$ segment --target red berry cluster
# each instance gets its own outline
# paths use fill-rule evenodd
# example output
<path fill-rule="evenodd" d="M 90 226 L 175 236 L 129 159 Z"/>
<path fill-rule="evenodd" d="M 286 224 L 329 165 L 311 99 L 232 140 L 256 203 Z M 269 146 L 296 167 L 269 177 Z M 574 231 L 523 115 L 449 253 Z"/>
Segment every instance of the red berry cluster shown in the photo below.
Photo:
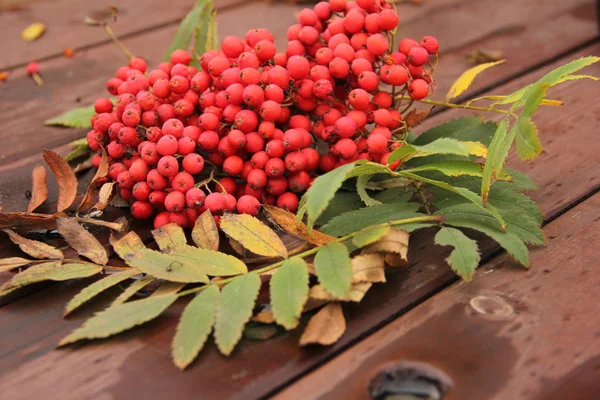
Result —
<path fill-rule="evenodd" d="M 156 213 L 155 228 L 173 221 L 183 226 L 193 225 L 200 212 L 208 208 L 216 217 L 226 210 L 257 215 L 261 203 L 276 205 L 293 212 L 297 209 L 300 194 L 307 190 L 316 176 L 361 158 L 385 164 L 391 151 L 402 144 L 398 138 L 405 128 L 399 108 L 401 103 L 393 98 L 392 93 L 407 94 L 411 99 L 420 100 L 428 95 L 433 84 L 430 55 L 438 52 L 438 43 L 434 37 L 424 37 L 420 44 L 412 39 L 402 39 L 396 51 L 391 51 L 392 32 L 398 25 L 398 12 L 385 0 L 331 0 L 300 11 L 298 24 L 291 25 L 287 33 L 288 42 L 285 52 L 277 53 L 272 33 L 265 29 L 253 29 L 242 38 L 227 36 L 220 49 L 206 52 L 200 58 L 200 69 L 190 65 L 192 58 L 186 50 L 175 50 L 168 61 L 148 73 L 144 59 L 134 58 L 106 83 L 107 90 L 117 97 L 115 106 L 106 98 L 96 99 L 91 131 L 86 135 L 90 148 L 96 151 L 105 145 L 110 160 L 109 179 L 118 182 L 121 196 L 132 203 L 132 215 L 137 218 L 147 218 Z M 214 170 L 208 180 L 205 162 Z M 101 156 L 95 155 L 94 162 L 98 164 Z"/>

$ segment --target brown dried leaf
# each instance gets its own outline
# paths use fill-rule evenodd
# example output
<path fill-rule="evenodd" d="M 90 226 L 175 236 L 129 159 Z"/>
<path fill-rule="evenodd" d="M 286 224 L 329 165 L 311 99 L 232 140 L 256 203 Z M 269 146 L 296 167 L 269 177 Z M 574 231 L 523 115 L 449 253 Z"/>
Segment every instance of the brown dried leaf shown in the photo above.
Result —
<path fill-rule="evenodd" d="M 62 218 L 57 218 L 57 227 L 59 232 L 71 247 L 76 250 L 79 255 L 86 257 L 98 264 L 105 265 L 108 263 L 108 256 L 106 250 L 94 236 L 79 224 L 75 218 Z"/>
<path fill-rule="evenodd" d="M 19 235 L 13 231 L 8 229 L 2 230 L 9 235 L 11 241 L 19 246 L 22 251 L 35 258 L 40 259 L 63 259 L 64 257 L 63 253 L 59 250 L 45 243 L 25 238 Z"/>
<path fill-rule="evenodd" d="M 317 300 L 332 301 L 343 301 L 360 302 L 366 293 L 371 287 L 373 283 L 364 282 L 360 283 L 356 283 L 352 285 L 348 296 L 342 297 L 336 297 L 332 295 L 321 286 L 323 285 L 316 285 L 311 288 L 309 293 L 309 297 Z"/>
<path fill-rule="evenodd" d="M 219 247 L 219 232 L 212 215 L 210 211 L 206 209 L 198 218 L 192 231 L 192 239 L 197 247 L 211 250 L 218 251 Z"/>
<path fill-rule="evenodd" d="M 298 222 L 295 215 L 281 208 L 273 206 L 266 205 L 262 207 L 267 211 L 267 216 L 271 222 L 277 225 L 287 232 L 312 244 L 320 246 L 336 240 L 336 238 L 325 234 L 314 229 L 313 229 L 309 235 L 307 226 L 303 222 Z"/>
<path fill-rule="evenodd" d="M 137 253 L 145 248 L 143 241 L 141 239 L 135 232 L 131 231 L 123 236 L 118 236 L 114 234 L 110 234 L 109 241 L 117 255 L 123 259 L 128 257 Z"/>
<path fill-rule="evenodd" d="M 338 341 L 346 329 L 346 324 L 340 303 L 330 303 L 324 307 L 316 314 L 311 318 L 300 339 L 300 346 L 312 344 L 330 345 Z"/>
<path fill-rule="evenodd" d="M 0 229 L 9 228 L 16 228 L 25 230 L 46 229 L 51 230 L 56 228 L 56 216 L 54 215 L 31 213 L 16 212 L 12 213 L 0 213 Z"/>
<path fill-rule="evenodd" d="M 403 259 L 401 255 L 393 253 L 387 253 L 389 254 L 385 254 L 385 264 L 391 267 L 398 267 L 407 266 L 408 264 L 407 260 Z"/>
<path fill-rule="evenodd" d="M 110 204 L 116 193 L 116 182 L 112 182 L 103 184 L 99 191 L 98 198 L 98 202 L 91 208 L 94 210 L 102 211 Z"/>
<path fill-rule="evenodd" d="M 432 109 L 430 108 L 420 112 L 413 108 L 404 118 L 408 130 L 421 124 L 422 121 L 427 118 Z"/>
<path fill-rule="evenodd" d="M 245 254 L 245 250 L 243 246 L 237 241 L 231 238 L 229 238 L 229 243 L 232 249 L 238 254 L 242 256 L 246 255 Z"/>
<path fill-rule="evenodd" d="M 47 199 L 48 191 L 47 187 L 46 182 L 47 175 L 46 170 L 42 165 L 38 164 L 34 167 L 32 174 L 32 187 L 31 194 L 32 194 L 30 202 L 28 206 L 27 212 L 30 213 L 34 211 L 38 207 Z"/>
<path fill-rule="evenodd" d="M 388 233 L 375 243 L 368 246 L 363 249 L 363 253 L 375 253 L 379 252 L 388 253 L 395 253 L 400 255 L 405 260 L 407 260 L 407 256 L 409 239 L 409 233 L 403 230 L 397 229 L 391 229 Z"/>
<path fill-rule="evenodd" d="M 59 191 L 59 195 L 57 207 L 57 212 L 61 212 L 66 209 L 69 208 L 75 199 L 77 194 L 77 180 L 75 175 L 67 162 L 60 156 L 56 153 L 50 150 L 43 150 L 43 157 L 52 170 L 57 179 Z"/>
<path fill-rule="evenodd" d="M 384 269 L 384 255 L 377 253 L 371 254 L 362 254 L 354 257 L 351 262 L 353 274 L 352 283 L 365 282 L 386 282 L 386 279 Z"/>
<path fill-rule="evenodd" d="M 250 321 L 257 322 L 268 324 L 275 323 L 274 315 L 272 310 L 268 309 L 260 312 L 252 317 Z"/>
<path fill-rule="evenodd" d="M 130 203 L 123 199 L 121 195 L 120 195 L 118 191 L 114 191 L 116 192 L 111 201 L 110 202 L 110 206 L 114 207 L 123 208 L 128 208 L 130 207 Z"/>
<path fill-rule="evenodd" d="M 96 196 L 99 191 L 97 183 L 98 180 L 107 176 L 109 167 L 108 159 L 106 151 L 104 148 L 101 148 L 101 160 L 97 170 L 94 176 L 89 184 L 85 194 L 76 210 L 76 214 L 79 214 L 80 211 L 88 209 L 93 205 L 94 200 Z"/>
<path fill-rule="evenodd" d="M 11 257 L 9 258 L 0 259 L 0 272 L 4 272 L 12 270 L 16 268 L 24 266 L 34 262 L 31 260 L 19 257 Z"/>

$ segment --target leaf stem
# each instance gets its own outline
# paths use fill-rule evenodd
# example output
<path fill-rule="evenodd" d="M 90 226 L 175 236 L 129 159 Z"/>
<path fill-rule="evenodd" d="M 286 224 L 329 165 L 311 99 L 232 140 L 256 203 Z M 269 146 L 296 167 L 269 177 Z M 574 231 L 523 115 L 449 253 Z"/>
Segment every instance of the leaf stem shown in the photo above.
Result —
<path fill-rule="evenodd" d="M 431 105 L 459 109 L 466 109 L 480 111 L 495 112 L 509 115 L 512 114 L 508 111 L 490 107 L 479 107 L 466 104 L 459 104 L 444 102 L 436 101 L 428 99 L 416 100 L 422 103 Z M 409 96 L 397 96 L 396 99 L 401 100 L 411 100 Z"/>
<path fill-rule="evenodd" d="M 443 217 L 437 216 L 425 216 L 421 217 L 417 217 L 400 220 L 391 221 L 384 223 L 369 226 L 369 228 L 376 227 L 393 226 L 397 226 L 414 223 L 427 222 L 439 222 L 443 221 Z M 271 264 L 259 269 L 252 271 L 260 275 L 261 274 L 271 271 L 282 266 L 287 260 L 284 259 L 275 263 Z M 353 238 L 361 232 L 360 230 L 338 238 L 330 243 L 341 243 Z M 201 291 L 210 285 L 205 285 L 200 287 L 194 288 L 178 293 L 179 297 L 196 293 Z M 317 253 L 321 246 L 318 246 L 293 256 L 303 258 Z M 213 282 L 213 284 L 221 286 L 231 282 L 239 276 L 235 276 L 233 277 Z"/>
<path fill-rule="evenodd" d="M 134 56 L 117 37 L 108 23 L 107 23 L 102 24 L 102 25 L 109 36 L 124 54 L 131 60 Z"/>

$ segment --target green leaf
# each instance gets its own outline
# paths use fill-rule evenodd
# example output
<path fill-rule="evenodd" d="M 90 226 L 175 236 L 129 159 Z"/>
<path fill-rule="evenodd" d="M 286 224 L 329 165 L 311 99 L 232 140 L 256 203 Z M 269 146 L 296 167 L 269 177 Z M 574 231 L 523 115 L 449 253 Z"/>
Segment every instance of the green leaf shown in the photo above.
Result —
<path fill-rule="evenodd" d="M 89 277 L 98 274 L 103 270 L 103 266 L 89 263 L 70 263 L 61 265 L 60 261 L 52 261 L 34 265 L 22 272 L 14 276 L 5 286 L 17 287 L 24 286 L 34 283 L 48 280 L 53 281 L 64 281 L 72 279 Z"/>
<path fill-rule="evenodd" d="M 463 117 L 437 126 L 419 135 L 412 143 L 415 145 L 424 145 L 441 138 L 451 138 L 463 141 L 479 141 L 488 147 L 495 133 L 497 124 L 490 121 L 485 121 L 480 117 Z"/>
<path fill-rule="evenodd" d="M 397 187 L 388 189 L 382 191 L 373 196 L 377 200 L 383 203 L 406 203 L 412 198 L 413 194 L 412 188 L 402 187 Z"/>
<path fill-rule="evenodd" d="M 191 11 L 187 14 L 181 22 L 173 39 L 164 57 L 164 61 L 169 61 L 171 53 L 175 50 L 179 49 L 183 49 L 187 50 L 190 46 L 191 40 L 197 29 L 202 29 L 201 22 L 202 24 L 202 19 L 203 11 L 209 2 L 206 0 L 196 0 L 195 4 Z"/>
<path fill-rule="evenodd" d="M 505 226 L 505 223 L 502 217 L 492 205 L 485 206 L 482 201 L 481 197 L 475 193 L 465 188 L 457 187 L 451 185 L 446 182 L 426 178 L 415 174 L 407 173 L 403 172 L 404 175 L 413 179 L 436 186 L 456 194 L 468 200 L 484 212 L 494 217 L 503 230 Z"/>
<path fill-rule="evenodd" d="M 114 306 L 122 304 L 126 302 L 140 291 L 145 287 L 156 280 L 153 276 L 147 275 L 139 279 L 134 281 L 111 303 L 111 306 Z"/>
<path fill-rule="evenodd" d="M 361 248 L 373 243 L 380 239 L 389 232 L 391 226 L 387 225 L 380 225 L 376 226 L 373 226 L 362 229 L 352 240 L 352 242 L 357 248 Z"/>
<path fill-rule="evenodd" d="M 83 107 L 73 109 L 62 114 L 56 117 L 44 121 L 44 125 L 52 125 L 69 127 L 74 128 L 91 128 L 91 124 L 90 120 L 95 114 L 95 110 L 93 105 L 89 106 Z"/>
<path fill-rule="evenodd" d="M 203 9 L 201 15 L 201 21 L 197 25 L 195 29 L 195 45 L 194 47 L 197 54 L 202 55 L 207 51 L 212 50 L 213 43 L 209 43 L 208 39 L 209 31 L 212 27 L 211 23 L 215 25 L 214 6 L 214 1 L 204 1 L 206 4 Z"/>
<path fill-rule="evenodd" d="M 261 279 L 254 271 L 236 278 L 222 289 L 219 302 L 214 333 L 217 346 L 222 354 L 229 355 L 242 336 L 244 326 L 251 317 L 252 313 L 261 284 Z"/>
<path fill-rule="evenodd" d="M 150 249 L 144 248 L 132 254 L 126 254 L 123 260 L 130 266 L 136 268 L 145 273 L 153 276 L 157 278 L 164 279 L 169 281 L 189 283 L 190 282 L 199 282 L 208 283 L 208 276 L 196 262 L 171 255 L 164 254 Z"/>
<path fill-rule="evenodd" d="M 435 213 L 437 215 L 443 215 L 445 218 L 444 225 L 474 229 L 480 231 L 493 239 L 497 242 L 515 259 L 525 266 L 529 265 L 529 252 L 523 241 L 515 234 L 508 232 L 504 232 L 495 226 L 489 216 L 482 212 L 472 204 L 462 204 L 445 208 Z"/>
<path fill-rule="evenodd" d="M 520 158 L 526 160 L 532 160 L 542 153 L 543 149 L 539 138 L 538 131 L 536 126 L 530 117 L 519 118 L 517 128 L 518 126 L 516 137 L 517 152 Z"/>
<path fill-rule="evenodd" d="M 371 197 L 370 197 L 365 188 L 370 179 L 371 179 L 372 175 L 363 175 L 357 178 L 356 189 L 361 199 L 365 204 L 367 206 L 373 206 L 382 204 L 382 202 Z"/>
<path fill-rule="evenodd" d="M 534 190 L 538 189 L 538 186 L 530 177 L 523 173 L 514 169 L 506 168 L 505 170 L 512 178 L 512 182 L 515 186 L 516 189 L 521 190 Z"/>
<path fill-rule="evenodd" d="M 270 296 L 273 313 L 276 322 L 284 327 L 288 330 L 295 328 L 298 324 L 299 319 L 305 303 L 308 298 L 309 286 L 309 277 L 307 265 L 300 257 L 295 257 L 286 261 L 281 268 L 278 269 L 270 280 Z"/>
<path fill-rule="evenodd" d="M 209 21 L 207 35 L 205 45 L 205 51 L 214 50 L 219 50 L 218 33 L 218 24 L 216 18 L 216 12 L 212 11 L 210 20 Z"/>
<path fill-rule="evenodd" d="M 466 71 L 454 82 L 446 96 L 447 101 L 460 95 L 466 91 L 469 87 L 477 75 L 489 68 L 490 68 L 503 63 L 507 60 L 501 60 L 499 61 L 491 62 L 480 64 L 471 68 Z"/>
<path fill-rule="evenodd" d="M 516 103 L 513 108 L 518 107 L 522 100 L 532 88 L 535 84 L 549 84 L 550 86 L 554 86 L 567 80 L 568 76 L 580 70 L 585 67 L 600 61 L 600 57 L 590 56 L 588 57 L 583 57 L 555 69 L 551 71 L 537 82 L 527 86 L 515 92 L 498 102 L 498 104 L 509 104 Z M 586 78 L 585 74 L 581 79 Z"/>
<path fill-rule="evenodd" d="M 353 170 L 346 174 L 346 179 L 354 177 L 360 177 L 366 175 L 371 175 L 379 173 L 392 173 L 388 166 L 382 164 L 371 162 L 364 163 L 359 165 L 357 161 L 357 166 Z"/>
<path fill-rule="evenodd" d="M 352 278 L 351 260 L 349 256 L 348 250 L 343 244 L 337 243 L 329 243 L 318 250 L 314 259 L 314 266 L 321 285 L 332 295 L 336 297 L 347 297 L 350 291 Z"/>
<path fill-rule="evenodd" d="M 182 370 L 186 368 L 197 356 L 203 347 L 212 329 L 215 320 L 215 316 L 219 298 L 219 290 L 217 286 L 213 285 L 208 285 L 204 290 L 194 297 L 188 304 L 184 310 L 178 325 L 176 331 L 172 344 L 172 356 L 175 364 Z"/>
<path fill-rule="evenodd" d="M 306 199 L 306 210 L 308 218 L 307 225 L 310 232 L 315 223 L 319 217 L 327 207 L 346 178 L 346 176 L 351 170 L 355 168 L 355 163 L 349 163 L 316 178 L 304 196 Z"/>
<path fill-rule="evenodd" d="M 339 237 L 362 229 L 377 224 L 384 223 L 390 221 L 423 216 L 424 214 L 417 212 L 419 205 L 416 203 L 407 203 L 394 203 L 362 208 L 354 211 L 350 211 L 333 218 L 325 225 L 321 227 L 320 231 L 329 235 Z"/>
<path fill-rule="evenodd" d="M 232 276 L 246 273 L 248 271 L 247 267 L 242 261 L 235 257 L 224 253 L 206 249 L 202 249 L 186 245 L 186 246 L 178 248 L 177 253 L 171 255 L 175 260 L 187 265 L 193 266 L 209 276 Z"/>
<path fill-rule="evenodd" d="M 422 166 L 403 170 L 403 172 L 413 173 L 431 171 L 437 171 L 449 176 L 455 176 L 468 175 L 482 177 L 484 165 L 468 161 L 453 160 L 455 161 L 443 161 L 427 163 Z"/>
<path fill-rule="evenodd" d="M 470 281 L 474 272 L 478 265 L 480 260 L 480 255 L 476 241 L 469 238 L 462 232 L 457 229 L 446 227 L 442 227 L 436 235 L 434 240 L 436 244 L 443 246 L 452 246 L 454 249 L 446 260 L 452 269 L 464 280 Z"/>
<path fill-rule="evenodd" d="M 120 271 L 109 275 L 104 278 L 93 283 L 82 290 L 70 300 L 65 309 L 63 316 L 66 316 L 85 303 L 107 289 L 136 275 L 140 274 L 140 271 L 135 269 Z"/>
<path fill-rule="evenodd" d="M 274 231 L 258 219 L 248 214 L 240 214 L 226 213 L 221 218 L 220 223 L 220 227 L 226 235 L 240 243 L 245 248 L 254 253 L 265 256 L 288 258 L 287 250 L 285 245 Z"/>
<path fill-rule="evenodd" d="M 537 110 L 540 106 L 545 97 L 550 86 L 549 84 L 540 82 L 533 85 L 524 97 L 523 100 L 524 104 L 523 109 L 521 114 L 521 118 L 531 117 Z"/>
<path fill-rule="evenodd" d="M 499 124 L 493 139 L 488 149 L 488 153 L 483 172 L 481 190 L 481 194 L 484 205 L 487 201 L 487 198 L 492 184 L 501 171 L 513 140 L 516 133 L 515 128 L 511 129 L 511 133 L 508 133 L 508 119 L 503 119 L 500 124 Z"/>
<path fill-rule="evenodd" d="M 58 346 L 63 346 L 67 344 L 76 342 L 83 339 L 90 339 L 105 338 L 149 321 L 157 317 L 171 305 L 178 297 L 176 294 L 169 296 L 161 296 L 151 297 L 141 300 L 126 303 L 109 308 L 96 314 L 91 318 L 86 321 L 83 325 L 61 340 Z"/>
<path fill-rule="evenodd" d="M 338 191 L 317 220 L 315 225 L 322 225 L 328 222 L 332 218 L 343 213 L 363 207 L 364 205 L 358 194 L 354 191 L 350 192 L 346 191 Z"/>
<path fill-rule="evenodd" d="M 486 156 L 487 152 L 486 146 L 479 142 L 471 141 L 461 141 L 450 138 L 441 138 L 421 146 L 409 144 L 401 147 L 393 151 L 389 157 L 387 162 L 393 162 L 397 160 L 405 161 L 415 157 L 424 157 L 432 155 L 445 154 L 464 156 L 474 155 L 482 157 Z"/>

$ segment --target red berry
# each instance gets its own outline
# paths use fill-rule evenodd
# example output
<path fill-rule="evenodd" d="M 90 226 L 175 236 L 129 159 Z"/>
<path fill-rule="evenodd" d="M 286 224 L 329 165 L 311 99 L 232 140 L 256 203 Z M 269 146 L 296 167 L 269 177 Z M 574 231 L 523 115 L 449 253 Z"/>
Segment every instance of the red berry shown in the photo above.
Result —
<path fill-rule="evenodd" d="M 214 214 L 218 214 L 223 212 L 226 208 L 226 201 L 224 195 L 221 193 L 211 193 L 205 197 L 204 206 Z"/>
<path fill-rule="evenodd" d="M 192 153 L 185 156 L 182 162 L 183 169 L 190 174 L 194 175 L 199 173 L 203 171 L 204 165 L 204 160 L 202 156 L 196 153 Z"/>
<path fill-rule="evenodd" d="M 185 201 L 188 208 L 196 209 L 202 207 L 204 204 L 206 196 L 202 190 L 198 188 L 190 188 L 185 194 Z"/>
<path fill-rule="evenodd" d="M 408 56 L 411 49 L 416 46 L 419 46 L 419 43 L 413 39 L 407 38 L 400 40 L 398 47 L 399 52 L 403 53 L 404 55 Z"/>
<path fill-rule="evenodd" d="M 429 55 L 428 51 L 424 48 L 420 46 L 415 46 L 410 49 L 408 56 L 408 62 L 415 66 L 421 66 L 427 63 L 429 59 Z"/>
<path fill-rule="evenodd" d="M 131 213 L 134 218 L 139 219 L 147 219 L 152 215 L 153 211 L 152 206 L 149 202 L 145 201 L 137 201 L 132 204 L 131 209 Z"/>
<path fill-rule="evenodd" d="M 255 197 L 247 195 L 242 195 L 237 201 L 237 211 L 240 213 L 255 216 L 259 214 L 261 205 L 259 201 Z"/>
<path fill-rule="evenodd" d="M 271 177 L 276 177 L 283 176 L 286 169 L 284 161 L 280 158 L 270 158 L 265 164 L 264 169 L 267 175 Z"/>
<path fill-rule="evenodd" d="M 420 100 L 426 97 L 429 93 L 429 85 L 425 80 L 421 79 L 416 79 L 412 81 L 408 88 L 408 92 L 410 97 L 415 100 Z"/>
<path fill-rule="evenodd" d="M 177 49 L 179 50 L 175 50 L 171 53 L 170 60 L 171 64 L 176 64 L 181 63 L 186 65 L 190 65 L 189 64 L 191 60 L 191 56 L 187 51 L 182 49 Z"/>
<path fill-rule="evenodd" d="M 174 177 L 179 171 L 179 166 L 177 161 L 175 157 L 168 155 L 170 156 L 165 156 L 160 159 L 157 165 L 157 171 L 165 177 Z"/>
<path fill-rule="evenodd" d="M 242 171 L 243 165 L 243 160 L 239 156 L 231 155 L 224 160 L 223 165 L 223 171 L 232 176 L 238 175 Z"/>
<path fill-rule="evenodd" d="M 166 156 L 171 156 L 177 153 L 179 145 L 178 146 L 178 141 L 176 137 L 172 135 L 167 135 L 161 137 L 158 141 L 156 147 L 157 152 L 161 155 Z"/>
<path fill-rule="evenodd" d="M 388 139 L 384 135 L 375 133 L 377 134 L 371 134 L 367 139 L 367 145 L 369 153 L 377 154 L 381 154 L 386 152 L 388 148 Z"/>
<path fill-rule="evenodd" d="M 277 206 L 286 210 L 293 213 L 297 211 L 299 201 L 297 195 L 290 192 L 286 192 L 279 196 L 277 200 Z"/>
<path fill-rule="evenodd" d="M 350 159 L 357 154 L 357 147 L 355 143 L 352 139 L 347 138 L 343 138 L 336 143 L 334 147 L 335 153 L 339 155 L 343 159 Z"/>
<path fill-rule="evenodd" d="M 146 163 L 143 159 L 138 159 L 134 161 L 129 169 L 130 176 L 133 181 L 138 182 L 145 180 L 150 169 Z"/>
<path fill-rule="evenodd" d="M 292 173 L 298 172 L 305 169 L 306 165 L 306 159 L 304 155 L 300 152 L 293 152 L 288 154 L 285 158 L 285 165 L 287 170 Z"/>
<path fill-rule="evenodd" d="M 431 36 L 424 36 L 421 41 L 421 46 L 427 50 L 429 54 L 435 54 L 438 52 L 439 48 L 439 44 L 436 38 Z"/>
<path fill-rule="evenodd" d="M 182 192 L 178 191 L 173 191 L 168 193 L 165 199 L 165 207 L 167 211 L 174 212 L 178 212 L 183 210 L 185 206 L 185 196 Z"/>

